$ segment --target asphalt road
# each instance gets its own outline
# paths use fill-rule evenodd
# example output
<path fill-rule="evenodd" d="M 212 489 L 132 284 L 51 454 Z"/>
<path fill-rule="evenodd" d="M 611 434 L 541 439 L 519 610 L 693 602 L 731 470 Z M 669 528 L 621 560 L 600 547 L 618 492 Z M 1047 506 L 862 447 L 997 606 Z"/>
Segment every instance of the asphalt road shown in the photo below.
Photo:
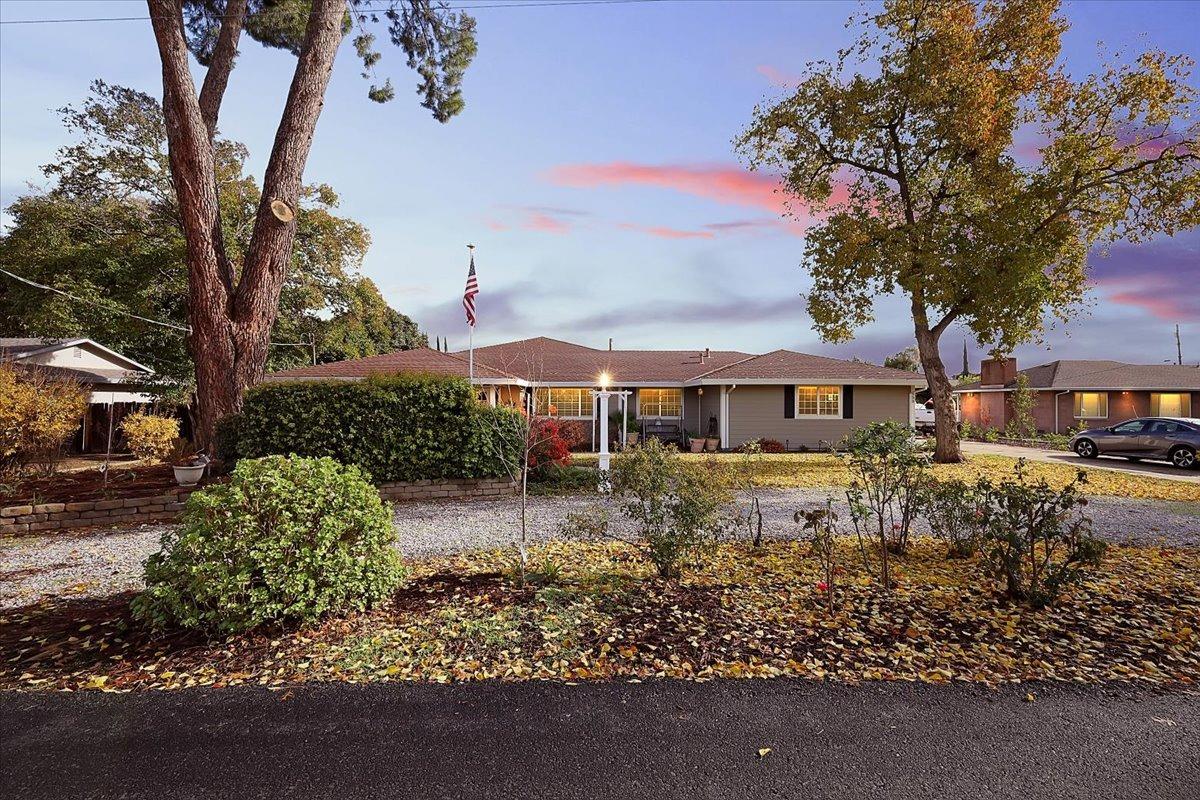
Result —
<path fill-rule="evenodd" d="M 678 683 L 565 685 L 545 683 L 518 684 L 315 686 L 284 692 L 224 689 L 170 693 L 0 695 L 0 796 L 15 798 L 368 798 L 765 798 L 1115 798 L 1200 798 L 1200 695 L 1154 694 L 1052 685 L 1035 686 L 1036 701 L 1024 701 L 1029 685 L 988 692 L 970 687 L 875 684 L 849 688 L 807 682 L 742 680 L 698 684 Z"/>

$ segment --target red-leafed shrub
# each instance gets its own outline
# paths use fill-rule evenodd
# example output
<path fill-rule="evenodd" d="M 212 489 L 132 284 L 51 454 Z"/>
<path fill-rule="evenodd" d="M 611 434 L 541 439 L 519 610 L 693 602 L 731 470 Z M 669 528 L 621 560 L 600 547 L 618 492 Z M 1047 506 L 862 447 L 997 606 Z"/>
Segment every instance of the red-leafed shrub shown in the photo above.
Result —
<path fill-rule="evenodd" d="M 777 454 L 787 452 L 783 444 L 777 440 L 766 438 L 758 440 L 761 452 Z"/>
<path fill-rule="evenodd" d="M 567 419 L 568 420 L 556 420 L 559 427 L 559 434 L 567 444 L 568 448 L 572 451 L 588 450 L 591 446 L 591 422 Z"/>
<path fill-rule="evenodd" d="M 531 470 L 543 469 L 553 465 L 565 466 L 571 462 L 571 442 L 569 436 L 564 434 L 563 427 L 558 420 L 551 418 L 539 418 L 532 421 L 530 435 L 529 466 Z"/>

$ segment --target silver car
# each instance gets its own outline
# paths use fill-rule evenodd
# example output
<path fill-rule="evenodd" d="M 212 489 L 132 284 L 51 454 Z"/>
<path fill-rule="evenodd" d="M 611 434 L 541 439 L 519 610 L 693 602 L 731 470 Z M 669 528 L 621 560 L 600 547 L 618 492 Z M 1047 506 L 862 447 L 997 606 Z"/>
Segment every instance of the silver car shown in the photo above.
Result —
<path fill-rule="evenodd" d="M 1110 427 L 1082 431 L 1071 438 L 1069 446 L 1079 457 L 1092 458 L 1102 455 L 1124 457 L 1134 462 L 1144 459 L 1165 460 L 1180 468 L 1189 469 L 1197 466 L 1197 453 L 1200 449 L 1200 418 L 1134 418 Z"/>

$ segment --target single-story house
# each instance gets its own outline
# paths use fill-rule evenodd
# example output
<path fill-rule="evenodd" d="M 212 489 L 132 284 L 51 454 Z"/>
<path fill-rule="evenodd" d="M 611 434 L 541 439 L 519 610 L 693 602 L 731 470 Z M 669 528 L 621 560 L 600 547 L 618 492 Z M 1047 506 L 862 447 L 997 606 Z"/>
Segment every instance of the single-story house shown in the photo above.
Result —
<path fill-rule="evenodd" d="M 1105 360 L 1058 360 L 1018 371 L 1015 358 L 985 360 L 981 366 L 981 380 L 955 387 L 954 393 L 960 405 L 962 420 L 981 427 L 1004 428 L 1013 417 L 1012 397 L 1019 385 L 1018 375 L 1023 375 L 1028 386 L 1035 394 L 1032 415 L 1038 432 L 1064 433 L 1077 426 L 1094 427 L 1113 425 L 1127 419 L 1146 416 L 1191 417 L 1194 409 L 1200 409 L 1200 367 L 1168 364 L 1144 365 Z"/>
<path fill-rule="evenodd" d="M 911 425 L 914 411 L 913 392 L 927 383 L 921 375 L 875 365 L 781 350 L 758 355 L 734 351 L 694 350 L 632 350 L 598 349 L 542 336 L 474 349 L 474 381 L 484 402 L 526 406 L 538 414 L 578 423 L 594 441 L 599 416 L 593 391 L 602 385 L 626 393 L 611 400 L 610 411 L 622 411 L 643 424 L 665 423 L 697 435 L 719 437 L 721 446 L 729 449 L 755 438 L 774 438 L 790 449 L 815 448 L 838 441 L 853 428 L 875 421 L 894 420 Z M 328 379 L 353 381 L 374 373 L 427 372 L 468 376 L 468 352 L 447 353 L 421 348 L 389 354 L 287 370 L 267 375 L 267 381 Z"/>
<path fill-rule="evenodd" d="M 58 378 L 75 381 L 89 392 L 89 404 L 79 431 L 70 445 L 71 449 L 80 452 L 103 452 L 106 447 L 111 414 L 114 432 L 125 414 L 155 400 L 154 396 L 146 392 L 146 386 L 154 374 L 152 369 L 90 339 L 6 338 L 0 336 L 0 362 L 7 363 L 19 370 L 36 370 Z"/>

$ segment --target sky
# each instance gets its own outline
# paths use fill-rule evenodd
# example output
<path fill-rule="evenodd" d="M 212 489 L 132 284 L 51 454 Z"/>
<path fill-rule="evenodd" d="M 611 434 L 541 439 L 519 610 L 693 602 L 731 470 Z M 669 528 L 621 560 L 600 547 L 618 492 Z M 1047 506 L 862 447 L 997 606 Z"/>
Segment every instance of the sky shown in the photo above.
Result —
<path fill-rule="evenodd" d="M 812 284 L 802 265 L 803 232 L 780 221 L 781 201 L 772 176 L 746 171 L 730 142 L 749 123 L 754 105 L 784 96 L 786 83 L 811 60 L 829 58 L 852 37 L 843 23 L 862 6 L 852 2 L 683 2 L 475 8 L 479 53 L 465 79 L 466 110 L 445 125 L 419 106 L 416 75 L 405 67 L 403 54 L 385 42 L 377 77 L 391 76 L 398 97 L 388 105 L 372 103 L 349 41 L 342 46 L 305 174 L 305 181 L 329 183 L 341 196 L 340 212 L 367 225 L 374 240 L 363 269 L 394 307 L 415 318 L 429 335 L 447 337 L 452 350 L 467 347 L 467 330 L 460 306 L 469 243 L 475 244 L 480 288 L 476 345 L 542 335 L 603 347 L 704 349 L 762 352 L 780 348 L 877 361 L 913 343 L 911 319 L 899 297 L 879 301 L 876 319 L 847 344 L 822 344 L 805 312 L 803 295 Z M 46 181 L 39 170 L 69 138 L 55 110 L 83 99 L 95 77 L 161 96 L 161 75 L 148 20 L 0 26 L 0 208 Z M 1200 361 L 1200 231 L 1135 245 L 1120 243 L 1092 259 L 1093 286 L 1085 313 L 1014 353 L 1023 366 L 1059 358 L 1112 358 L 1148 364 L 1175 360 L 1174 325 L 1180 324 L 1185 362 Z M 1101 49 L 1135 51 L 1153 47 L 1199 56 L 1200 2 L 1146 2 L 1067 2 L 1063 62 L 1075 76 L 1098 69 Z M 251 171 L 261 177 L 295 58 L 245 39 L 221 114 L 221 133 L 249 145 Z M 0 22 L 36 18 L 146 16 L 144 2 L 0 0 Z M 943 337 L 943 357 L 957 371 L 966 340 L 974 368 L 983 352 L 956 327 Z M 455 0 L 454 5 L 490 5 L 483 0 Z"/>

